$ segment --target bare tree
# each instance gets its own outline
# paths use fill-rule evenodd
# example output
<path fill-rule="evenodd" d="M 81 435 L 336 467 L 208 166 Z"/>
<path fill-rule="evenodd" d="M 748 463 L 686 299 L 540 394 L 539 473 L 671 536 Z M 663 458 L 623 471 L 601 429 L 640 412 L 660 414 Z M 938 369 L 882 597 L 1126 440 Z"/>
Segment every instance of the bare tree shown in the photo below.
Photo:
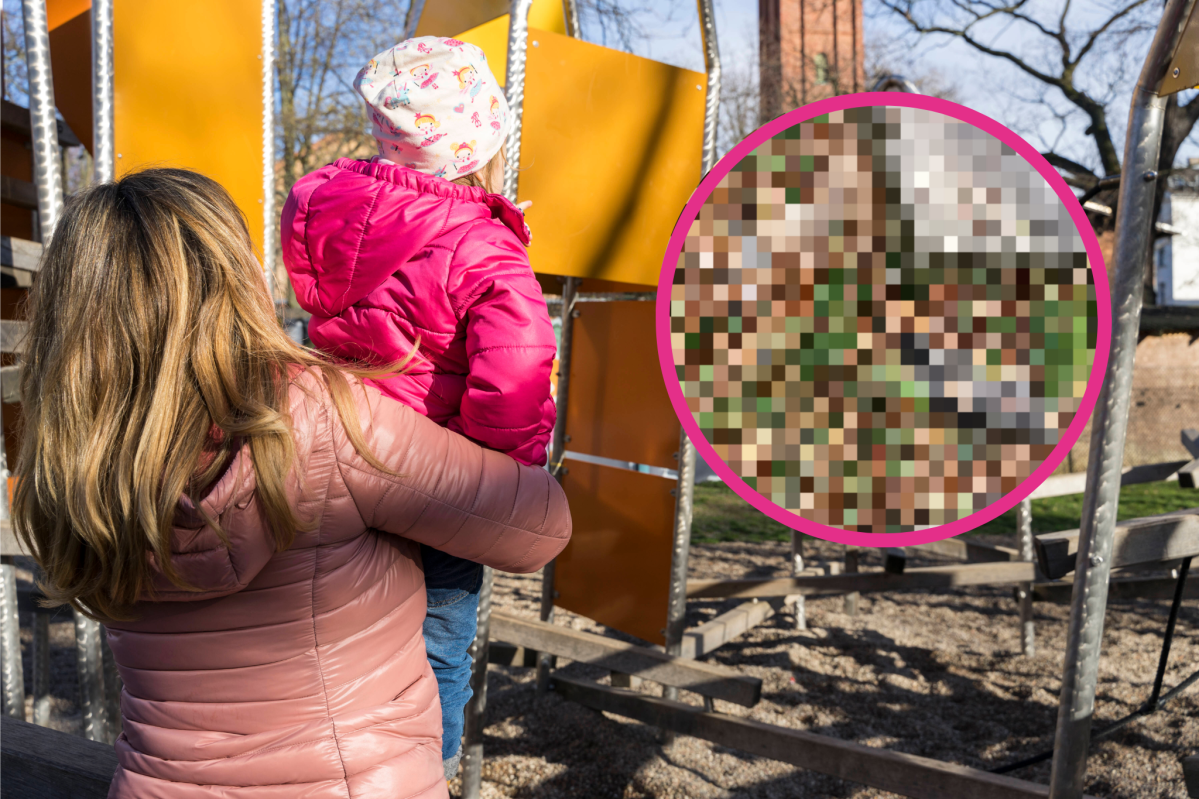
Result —
<path fill-rule="evenodd" d="M 22 15 L 20 4 L 9 0 L 5 0 L 0 16 L 0 35 L 3 39 L 3 99 L 23 105 L 27 103 L 27 91 L 28 83 Z"/>
<path fill-rule="evenodd" d="M 1073 7 L 1071 0 L 1053 0 L 1035 5 L 1026 0 L 875 0 L 883 8 L 906 22 L 912 32 L 935 39 L 961 41 L 981 54 L 1010 64 L 1027 78 L 1021 86 L 999 86 L 1023 102 L 1036 104 L 1057 118 L 1063 132 L 1080 116 L 1094 151 L 1086 154 L 1068 154 L 1056 151 L 1062 135 L 1042 153 L 1063 174 L 1068 183 L 1084 191 L 1094 190 L 1103 175 L 1117 175 L 1121 168 L 1118 138 L 1108 114 L 1115 114 L 1116 125 L 1122 124 L 1128 109 L 1122 102 L 1138 73 L 1150 37 L 1160 19 L 1160 4 L 1149 0 L 1097 0 Z M 1199 96 L 1183 104 L 1176 93 L 1168 99 L 1158 172 L 1169 173 L 1179 151 L 1199 120 Z M 1111 189 L 1101 199 L 1113 207 L 1117 194 Z M 1166 182 L 1159 181 L 1157 204 L 1159 208 Z M 1112 224 L 1108 221 L 1095 220 L 1100 227 Z M 1031 96 L 1020 97 L 1031 86 Z"/>

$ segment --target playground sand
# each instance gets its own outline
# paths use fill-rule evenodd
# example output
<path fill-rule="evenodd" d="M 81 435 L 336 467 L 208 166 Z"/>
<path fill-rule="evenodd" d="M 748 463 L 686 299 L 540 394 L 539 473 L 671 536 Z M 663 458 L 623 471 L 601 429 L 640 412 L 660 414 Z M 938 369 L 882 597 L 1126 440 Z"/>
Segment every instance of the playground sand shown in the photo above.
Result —
<path fill-rule="evenodd" d="M 1018 621 L 1010 590 L 979 588 L 940 593 L 900 592 L 860 596 L 858 616 L 844 615 L 842 597 L 807 599 L 808 631 L 794 631 L 791 612 L 783 611 L 706 658 L 763 680 L 762 701 L 752 709 L 717 701 L 717 711 L 984 769 L 1040 752 L 1052 743 L 1069 606 L 1036 603 L 1037 654 L 1027 659 L 1019 655 Z M 651 727 L 567 702 L 552 694 L 535 702 L 534 669 L 494 666 L 489 671 L 483 797 L 648 797 L 702 799 L 725 797 L 892 797 L 883 792 L 683 736 L 665 750 Z M 1179 759 L 1199 749 L 1199 688 L 1192 688 L 1154 715 L 1138 721 L 1091 749 L 1086 790 L 1091 796 L 1115 799 L 1185 799 Z M 1097 703 L 1098 723 L 1121 717 L 1140 706 L 1153 683 L 1168 601 L 1112 601 L 1107 615 Z M 786 575 L 787 543 L 694 545 L 691 557 L 691 578 Z M 52 626 L 53 728 L 78 734 L 72 624 L 66 613 Z M 1183 603 L 1165 684 L 1169 688 L 1199 666 L 1199 606 Z M 497 575 L 494 602 L 503 611 L 536 619 L 541 577 Z M 688 626 L 694 626 L 736 605 L 736 601 L 690 602 Z M 839 546 L 811 541 L 804 550 L 809 565 L 840 560 Z M 562 661 L 563 674 L 609 682 L 605 670 Z M 588 631 L 606 631 L 591 621 L 559 609 L 557 623 Z M 1048 762 L 1014 775 L 1048 784 Z M 22 641 L 29 680 L 29 619 L 22 618 Z M 863 569 L 882 566 L 873 550 L 863 556 Z M 644 682 L 641 692 L 660 696 L 660 687 Z M 699 697 L 683 692 L 681 700 L 699 706 Z M 458 779 L 450 785 L 453 796 L 461 795 Z"/>

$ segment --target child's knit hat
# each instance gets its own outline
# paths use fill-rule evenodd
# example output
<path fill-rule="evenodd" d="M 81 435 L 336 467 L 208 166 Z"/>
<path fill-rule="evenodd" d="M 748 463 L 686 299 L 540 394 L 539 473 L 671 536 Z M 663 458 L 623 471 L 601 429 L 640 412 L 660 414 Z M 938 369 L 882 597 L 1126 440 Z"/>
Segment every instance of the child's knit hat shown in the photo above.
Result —
<path fill-rule="evenodd" d="M 509 122 L 509 107 L 480 47 L 451 38 L 422 37 L 407 40 L 376 56 L 357 75 L 354 88 L 367 102 L 380 157 L 425 173 L 451 180 L 481 170 L 503 146 Z"/>

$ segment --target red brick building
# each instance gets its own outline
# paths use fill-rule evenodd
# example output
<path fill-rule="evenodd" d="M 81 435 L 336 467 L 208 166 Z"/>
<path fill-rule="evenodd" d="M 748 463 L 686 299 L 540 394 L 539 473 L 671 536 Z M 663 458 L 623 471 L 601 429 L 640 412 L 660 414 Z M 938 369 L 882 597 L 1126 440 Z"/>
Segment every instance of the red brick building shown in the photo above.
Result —
<path fill-rule="evenodd" d="M 792 108 L 830 96 L 865 90 L 864 48 L 862 42 L 862 0 L 759 0 L 761 121 L 767 121 Z"/>

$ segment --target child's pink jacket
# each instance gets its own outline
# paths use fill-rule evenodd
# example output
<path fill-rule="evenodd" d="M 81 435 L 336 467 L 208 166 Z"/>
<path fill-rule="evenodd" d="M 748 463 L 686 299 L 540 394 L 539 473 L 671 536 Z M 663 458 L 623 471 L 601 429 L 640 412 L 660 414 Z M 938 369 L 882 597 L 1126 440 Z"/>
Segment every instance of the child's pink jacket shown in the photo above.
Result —
<path fill-rule="evenodd" d="M 384 392 L 438 423 L 529 465 L 544 465 L 555 416 L 549 381 L 557 345 L 547 309 L 524 248 L 530 237 L 521 212 L 506 198 L 394 165 L 342 159 L 297 181 L 281 215 L 283 256 L 300 305 L 312 315 L 308 335 L 316 347 L 341 356 L 378 363 L 399 360 L 410 353 L 419 336 L 419 350 L 407 373 L 374 383 Z"/>

